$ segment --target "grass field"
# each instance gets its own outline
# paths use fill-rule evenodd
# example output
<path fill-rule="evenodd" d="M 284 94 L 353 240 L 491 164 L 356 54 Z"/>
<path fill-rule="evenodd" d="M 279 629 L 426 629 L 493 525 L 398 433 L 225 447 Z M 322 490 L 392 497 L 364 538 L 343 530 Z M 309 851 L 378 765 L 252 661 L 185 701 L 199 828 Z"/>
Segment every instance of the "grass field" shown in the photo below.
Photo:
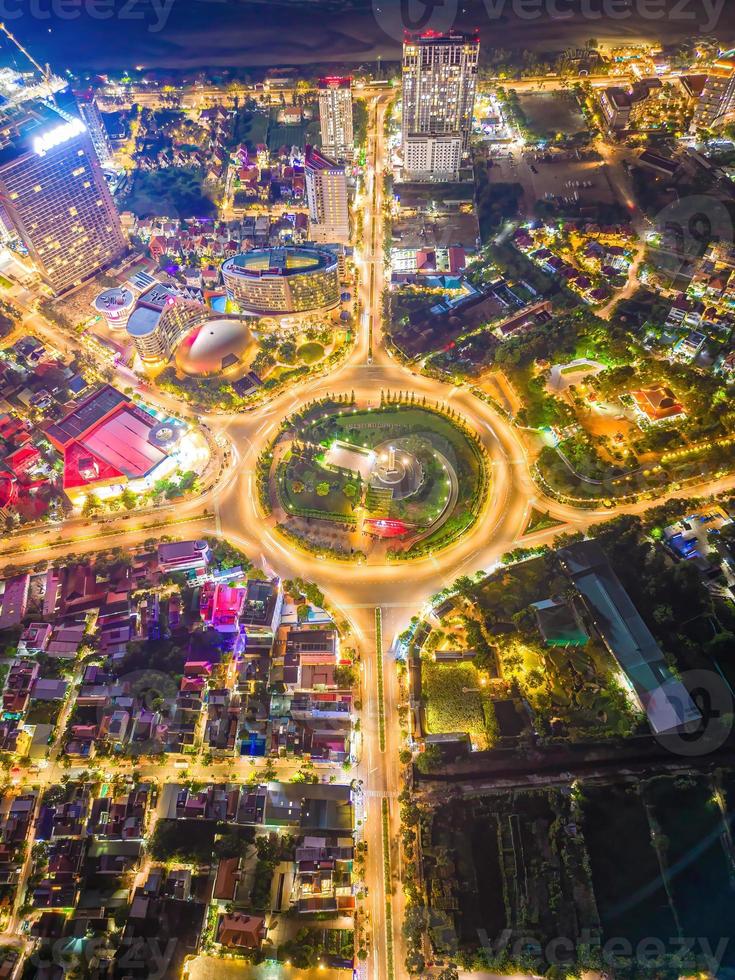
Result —
<path fill-rule="evenodd" d="M 438 664 L 429 659 L 422 661 L 422 684 L 423 694 L 426 699 L 426 725 L 429 734 L 455 733 L 466 732 L 478 748 L 485 749 L 489 743 L 487 718 L 492 718 L 492 707 L 489 696 L 481 692 L 480 674 L 472 664 Z"/>
<path fill-rule="evenodd" d="M 343 494 L 343 489 L 349 481 L 348 476 L 324 469 L 316 460 L 293 455 L 285 467 L 285 477 L 281 485 L 281 491 L 284 502 L 290 504 L 289 512 L 295 514 L 316 511 L 329 515 L 342 515 L 349 518 L 352 514 L 352 502 Z M 329 492 L 323 496 L 316 493 L 316 487 L 323 483 L 329 483 Z M 304 488 L 302 492 L 296 493 L 293 487 L 300 483 Z"/>
<path fill-rule="evenodd" d="M 585 130 L 585 121 L 576 99 L 572 93 L 557 92 L 524 94 L 519 97 L 521 107 L 530 127 L 535 133 L 553 136 L 558 133 L 565 135 L 575 134 Z"/>
<path fill-rule="evenodd" d="M 276 151 L 283 146 L 292 146 L 303 147 L 310 143 L 319 143 L 320 130 L 318 119 L 304 120 L 300 125 L 290 125 L 277 122 L 277 110 L 273 110 L 268 131 L 267 143 L 270 151 Z"/>
<path fill-rule="evenodd" d="M 297 355 L 304 364 L 311 365 L 321 360 L 324 356 L 325 351 L 323 346 L 316 342 L 307 342 L 297 349 Z"/>
<path fill-rule="evenodd" d="M 194 168 L 168 167 L 153 171 L 140 171 L 134 177 L 132 188 L 125 199 L 123 207 L 132 211 L 140 218 L 152 216 L 167 216 L 181 218 L 189 218 L 193 215 L 204 217 L 214 214 L 217 208 L 204 189 L 204 172 Z"/>

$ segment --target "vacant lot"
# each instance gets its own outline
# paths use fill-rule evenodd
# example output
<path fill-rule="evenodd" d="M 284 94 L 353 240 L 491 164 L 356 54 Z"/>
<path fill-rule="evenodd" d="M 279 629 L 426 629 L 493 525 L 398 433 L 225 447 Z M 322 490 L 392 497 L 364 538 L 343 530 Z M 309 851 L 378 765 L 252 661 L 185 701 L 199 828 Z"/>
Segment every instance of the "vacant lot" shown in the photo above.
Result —
<path fill-rule="evenodd" d="M 152 171 L 142 171 L 135 175 L 132 188 L 124 202 L 124 208 L 133 211 L 138 218 L 158 216 L 186 219 L 194 216 L 207 217 L 215 214 L 216 206 L 204 190 L 204 172 L 197 169 L 171 167 Z"/>
<path fill-rule="evenodd" d="M 576 98 L 572 94 L 557 91 L 533 94 L 526 94 L 519 96 L 520 106 L 533 132 L 546 135 L 550 139 L 559 134 L 564 136 L 573 135 L 585 131 L 586 123 Z"/>
<path fill-rule="evenodd" d="M 488 717 L 492 718 L 492 707 L 489 697 L 482 692 L 479 673 L 472 664 L 438 664 L 428 659 L 422 663 L 422 687 L 426 703 L 426 725 L 428 734 L 459 733 L 468 733 L 474 744 L 484 749 L 488 743 Z"/>
<path fill-rule="evenodd" d="M 641 939 L 652 936 L 665 939 L 678 934 L 661 876 L 658 859 L 652 844 L 648 819 L 636 784 L 620 784 L 601 787 L 585 786 L 583 803 L 584 831 L 589 853 L 594 888 L 605 937 L 625 937 L 635 946 Z"/>
<path fill-rule="evenodd" d="M 730 905 L 732 893 L 732 857 L 723 845 L 724 823 L 711 780 L 706 776 L 692 776 L 676 779 L 664 777 L 653 780 L 645 786 L 645 798 L 653 805 L 654 813 L 666 840 L 666 863 L 675 904 L 685 935 L 709 937 L 715 947 L 720 938 L 731 934 L 732 928 Z"/>

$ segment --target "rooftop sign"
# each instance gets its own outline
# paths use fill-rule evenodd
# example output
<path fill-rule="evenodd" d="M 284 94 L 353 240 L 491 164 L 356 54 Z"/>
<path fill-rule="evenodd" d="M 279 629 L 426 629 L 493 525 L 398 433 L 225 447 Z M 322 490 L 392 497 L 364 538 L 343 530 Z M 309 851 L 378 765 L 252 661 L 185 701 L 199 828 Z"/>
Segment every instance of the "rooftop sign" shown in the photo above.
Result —
<path fill-rule="evenodd" d="M 41 135 L 34 138 L 33 143 L 33 149 L 39 156 L 43 156 L 51 149 L 66 142 L 76 136 L 86 131 L 86 125 L 79 119 L 71 119 L 71 120 L 53 128 Z"/>

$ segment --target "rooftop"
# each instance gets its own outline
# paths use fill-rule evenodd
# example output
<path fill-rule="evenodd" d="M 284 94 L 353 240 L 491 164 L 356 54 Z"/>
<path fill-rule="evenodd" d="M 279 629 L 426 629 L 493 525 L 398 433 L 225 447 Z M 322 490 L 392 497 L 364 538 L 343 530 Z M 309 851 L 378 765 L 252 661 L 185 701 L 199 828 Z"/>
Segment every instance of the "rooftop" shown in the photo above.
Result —
<path fill-rule="evenodd" d="M 646 710 L 653 731 L 658 734 L 673 730 L 700 719 L 700 714 L 683 684 L 675 678 L 666 664 L 662 651 L 617 577 L 601 547 L 591 540 L 574 544 L 558 553 L 564 568 L 590 609 L 596 628 L 608 648 L 612 652 Z"/>
<path fill-rule="evenodd" d="M 236 255 L 226 261 L 223 266 L 223 270 L 249 277 L 256 278 L 264 276 L 289 276 L 313 272 L 336 265 L 337 260 L 334 254 L 325 249 L 309 248 L 282 247 L 280 248 L 257 249 Z"/>
<path fill-rule="evenodd" d="M 130 398 L 106 383 L 84 399 L 70 412 L 60 420 L 46 427 L 46 434 L 52 443 L 62 450 L 71 442 L 78 439 L 121 405 L 129 403 Z"/>

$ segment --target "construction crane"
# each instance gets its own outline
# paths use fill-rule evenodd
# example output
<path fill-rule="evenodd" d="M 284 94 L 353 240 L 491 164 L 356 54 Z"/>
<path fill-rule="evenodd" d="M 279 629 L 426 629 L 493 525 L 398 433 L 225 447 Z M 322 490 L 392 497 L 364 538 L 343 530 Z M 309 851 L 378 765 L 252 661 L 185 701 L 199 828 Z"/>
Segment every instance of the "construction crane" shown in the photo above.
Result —
<path fill-rule="evenodd" d="M 0 22 L 0 29 L 6 36 L 25 57 L 41 75 L 44 82 L 48 84 L 52 79 L 52 73 L 48 64 L 44 67 L 40 65 L 37 61 L 9 30 L 4 23 Z"/>

